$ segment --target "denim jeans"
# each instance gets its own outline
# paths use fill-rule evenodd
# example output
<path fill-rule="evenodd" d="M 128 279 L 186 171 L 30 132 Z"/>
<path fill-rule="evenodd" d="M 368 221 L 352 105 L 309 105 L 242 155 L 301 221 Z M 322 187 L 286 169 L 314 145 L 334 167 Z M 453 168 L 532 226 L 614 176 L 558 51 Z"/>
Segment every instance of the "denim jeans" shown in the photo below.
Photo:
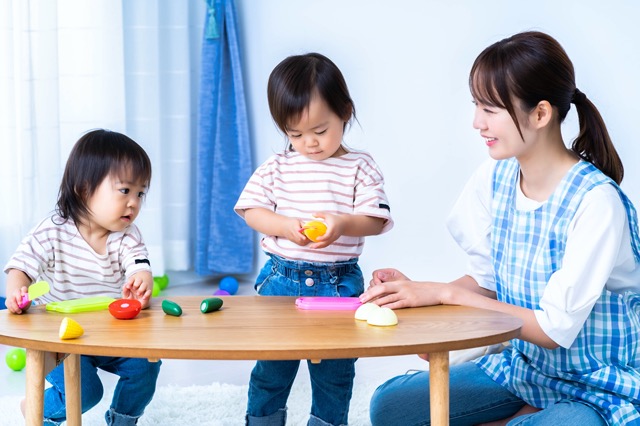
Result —
<path fill-rule="evenodd" d="M 514 414 L 526 403 L 494 381 L 472 362 L 468 362 L 450 367 L 450 425 L 471 425 L 504 419 Z M 381 385 L 373 394 L 370 406 L 370 418 L 373 426 L 421 426 L 430 425 L 429 372 L 424 371 L 416 373 L 398 376 Z M 508 426 L 543 425 L 584 426 L 606 426 L 606 422 L 594 408 L 577 401 L 560 401 L 541 411 L 517 417 L 509 422 Z"/>
<path fill-rule="evenodd" d="M 104 389 L 97 372 L 98 368 L 119 376 L 110 408 L 105 414 L 106 425 L 121 426 L 135 425 L 154 395 L 161 362 L 151 362 L 146 359 L 93 356 L 80 356 L 81 380 L 81 411 L 84 413 L 99 403 L 102 398 Z M 44 399 L 44 416 L 46 425 L 58 425 L 66 419 L 64 377 L 64 369 L 62 363 L 46 377 L 52 386 L 45 390 Z"/>
<path fill-rule="evenodd" d="M 357 296 L 363 292 L 364 286 L 363 276 L 356 259 L 337 263 L 313 263 L 287 260 L 271 254 L 268 260 L 258 276 L 255 286 L 258 294 L 265 296 L 324 296 L 347 297 Z M 251 374 L 246 421 L 247 426 L 281 426 L 286 424 L 286 403 L 301 361 L 258 361 Z M 348 413 L 355 373 L 355 359 L 339 359 L 337 360 L 324 360 L 316 364 L 307 361 L 311 379 L 312 395 L 312 404 L 308 425 L 347 425 Z"/>

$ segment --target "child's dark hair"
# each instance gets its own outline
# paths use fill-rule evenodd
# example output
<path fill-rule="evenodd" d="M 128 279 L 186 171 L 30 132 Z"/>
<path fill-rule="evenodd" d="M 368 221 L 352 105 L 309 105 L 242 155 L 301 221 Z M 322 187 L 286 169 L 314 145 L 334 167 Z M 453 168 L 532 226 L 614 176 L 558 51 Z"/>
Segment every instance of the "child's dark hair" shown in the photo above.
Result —
<path fill-rule="evenodd" d="M 309 105 L 312 97 L 315 93 L 319 94 L 333 112 L 345 122 L 345 127 L 355 116 L 355 105 L 350 96 L 344 77 L 336 65 L 328 58 L 318 53 L 309 53 L 302 55 L 289 56 L 276 66 L 269 77 L 267 90 L 269 107 L 272 116 L 279 129 L 286 135 L 288 125 L 293 121 L 298 121 L 304 111 Z"/>
<path fill-rule="evenodd" d="M 509 112 L 522 136 L 513 101 L 515 97 L 520 100 L 524 110 L 532 110 L 541 101 L 546 100 L 557 109 L 560 121 L 564 120 L 570 108 L 571 103 L 575 104 L 579 120 L 580 132 L 572 144 L 572 150 L 581 158 L 592 163 L 618 184 L 622 181 L 624 173 L 622 162 L 612 143 L 604 122 L 597 108 L 576 86 L 573 65 L 562 46 L 552 37 L 544 33 L 532 31 L 519 33 L 495 43 L 484 50 L 476 59 L 470 73 L 469 84 L 473 98 L 484 104 L 504 108 Z"/>
<path fill-rule="evenodd" d="M 72 219 L 77 225 L 88 217 L 90 213 L 86 203 L 107 176 L 111 174 L 118 176 L 126 175 L 128 171 L 133 171 L 134 177 L 149 186 L 152 172 L 150 159 L 144 149 L 129 137 L 119 133 L 102 129 L 97 129 L 84 134 L 76 143 L 72 149 L 65 168 L 59 191 L 56 212 L 65 220 Z"/>

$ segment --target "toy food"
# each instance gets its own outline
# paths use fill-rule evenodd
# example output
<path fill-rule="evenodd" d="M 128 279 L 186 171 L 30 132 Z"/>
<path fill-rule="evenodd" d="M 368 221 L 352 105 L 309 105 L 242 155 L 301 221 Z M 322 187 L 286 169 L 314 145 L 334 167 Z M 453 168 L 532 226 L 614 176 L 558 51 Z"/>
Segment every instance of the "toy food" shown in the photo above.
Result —
<path fill-rule="evenodd" d="M 59 338 L 64 340 L 68 339 L 72 339 L 80 337 L 84 332 L 83 328 L 74 320 L 70 318 L 66 317 L 62 321 L 59 330 Z"/>
<path fill-rule="evenodd" d="M 153 279 L 154 283 L 157 283 L 160 289 L 160 290 L 164 290 L 168 285 L 169 283 L 169 279 L 168 275 L 165 274 L 161 276 L 154 276 Z"/>
<path fill-rule="evenodd" d="M 178 317 L 182 315 L 182 308 L 176 303 L 166 299 L 162 301 L 162 308 L 165 313 L 172 316 L 176 316 Z"/>
<path fill-rule="evenodd" d="M 207 313 L 219 310 L 222 306 L 223 304 L 223 300 L 219 298 L 215 297 L 211 297 L 213 298 L 209 298 L 205 299 L 201 302 L 200 309 L 202 313 Z"/>
<path fill-rule="evenodd" d="M 398 319 L 395 313 L 390 308 L 382 307 L 377 310 L 374 310 L 369 316 L 367 320 L 368 324 L 376 326 L 392 326 L 398 324 Z"/>
<path fill-rule="evenodd" d="M 320 221 L 309 221 L 304 224 L 302 231 L 311 241 L 316 242 L 318 237 L 324 235 L 327 229 L 326 225 Z"/>
<path fill-rule="evenodd" d="M 375 311 L 381 309 L 378 305 L 374 303 L 369 302 L 364 304 L 363 304 L 356 310 L 355 315 L 355 320 L 362 320 L 366 321 Z"/>
<path fill-rule="evenodd" d="M 109 305 L 109 311 L 115 318 L 124 320 L 129 319 L 133 319 L 140 313 L 141 309 L 141 304 L 138 300 L 134 299 L 120 299 L 113 302 Z"/>

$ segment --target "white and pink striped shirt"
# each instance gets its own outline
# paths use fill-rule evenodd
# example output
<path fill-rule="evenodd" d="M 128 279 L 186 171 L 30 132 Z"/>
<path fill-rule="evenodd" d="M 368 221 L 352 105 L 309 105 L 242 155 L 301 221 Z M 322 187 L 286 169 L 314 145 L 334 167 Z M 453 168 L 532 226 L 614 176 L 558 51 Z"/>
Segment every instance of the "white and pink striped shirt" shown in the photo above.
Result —
<path fill-rule="evenodd" d="M 254 208 L 266 208 L 284 216 L 295 217 L 303 221 L 313 220 L 313 213 L 322 212 L 333 214 L 346 214 L 363 215 L 386 219 L 382 234 L 393 227 L 388 200 L 384 191 L 384 178 L 378 166 L 368 153 L 360 152 L 350 152 L 338 157 L 333 157 L 320 161 L 311 160 L 296 152 L 287 152 L 272 156 L 255 171 L 240 196 L 234 208 L 237 213 L 242 215 L 243 210 Z M 364 237 L 342 236 L 328 247 L 321 249 L 310 249 L 304 246 L 299 246 L 286 239 L 273 236 L 265 236 L 260 243 L 265 251 L 288 259 L 312 262 L 337 262 L 359 257 L 363 249 Z"/>
<path fill-rule="evenodd" d="M 49 282 L 51 291 L 36 300 L 38 304 L 94 296 L 104 296 L 119 298 L 126 278 L 140 271 L 151 271 L 146 247 L 138 228 L 133 224 L 123 231 L 111 233 L 108 237 L 105 255 L 96 253 L 82 237 L 72 220 L 64 222 L 57 214 L 45 219 L 35 226 L 23 240 L 3 270 L 16 269 L 22 271 L 34 281 L 44 280 Z"/>

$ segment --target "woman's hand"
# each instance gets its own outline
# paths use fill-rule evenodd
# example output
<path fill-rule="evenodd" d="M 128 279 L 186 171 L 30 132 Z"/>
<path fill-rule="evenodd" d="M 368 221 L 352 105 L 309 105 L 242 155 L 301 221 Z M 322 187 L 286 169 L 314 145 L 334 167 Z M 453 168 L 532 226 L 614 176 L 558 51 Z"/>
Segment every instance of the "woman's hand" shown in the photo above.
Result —
<path fill-rule="evenodd" d="M 373 276 L 368 289 L 360 297 L 360 301 L 364 303 L 372 302 L 384 307 L 394 309 L 423 306 L 438 305 L 443 303 L 442 294 L 447 288 L 443 283 L 425 282 L 415 282 L 408 279 L 404 274 L 397 270 L 393 269 L 382 269 L 374 271 Z"/>
<path fill-rule="evenodd" d="M 383 269 L 375 270 L 372 275 L 372 278 L 369 285 L 371 287 L 387 282 L 402 280 L 411 281 L 408 277 L 396 269 L 390 268 Z"/>

